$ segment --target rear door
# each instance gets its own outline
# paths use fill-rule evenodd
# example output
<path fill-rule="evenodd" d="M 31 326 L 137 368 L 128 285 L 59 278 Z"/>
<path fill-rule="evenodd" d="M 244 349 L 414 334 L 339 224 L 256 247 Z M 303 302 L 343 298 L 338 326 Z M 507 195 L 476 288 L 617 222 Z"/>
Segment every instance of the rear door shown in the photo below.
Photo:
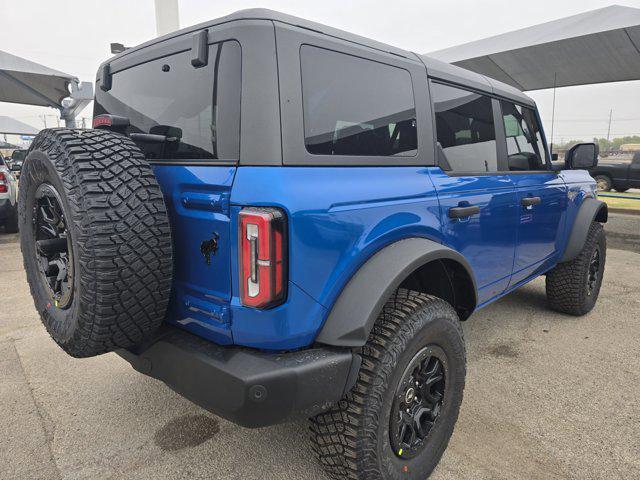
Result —
<path fill-rule="evenodd" d="M 532 276 L 540 273 L 557 260 L 567 202 L 567 188 L 562 178 L 552 170 L 539 119 L 535 109 L 505 100 L 501 100 L 501 124 L 499 128 L 504 130 L 505 144 L 501 145 L 502 156 L 506 158 L 505 167 L 508 171 L 508 176 L 516 187 L 518 208 L 518 235 L 513 275 L 510 286 L 514 286 Z"/>
<path fill-rule="evenodd" d="M 193 66 L 192 36 L 150 48 L 149 52 L 133 53 L 133 59 L 126 56 L 111 65 L 111 88 L 107 91 L 97 88 L 94 114 L 112 114 L 128 118 L 131 124 L 126 133 L 138 144 L 152 165 L 165 197 L 170 217 L 174 250 L 174 280 L 171 306 L 168 321 L 182 326 L 220 343 L 231 343 L 229 305 L 232 291 L 230 256 L 232 240 L 229 199 L 240 151 L 240 129 L 242 50 L 240 41 L 229 31 L 209 33 L 206 65 Z M 135 56 L 147 55 L 142 63 L 136 64 Z"/>
<path fill-rule="evenodd" d="M 431 176 L 439 198 L 443 231 L 446 243 L 464 256 L 471 265 L 478 285 L 478 303 L 482 304 L 503 293 L 508 286 L 512 270 L 515 251 L 518 209 L 514 184 L 508 174 L 499 172 L 498 164 L 497 131 L 495 124 L 497 101 L 486 95 L 454 86 L 431 81 L 430 88 L 434 109 L 437 139 L 437 152 L 440 168 L 432 169 Z"/>

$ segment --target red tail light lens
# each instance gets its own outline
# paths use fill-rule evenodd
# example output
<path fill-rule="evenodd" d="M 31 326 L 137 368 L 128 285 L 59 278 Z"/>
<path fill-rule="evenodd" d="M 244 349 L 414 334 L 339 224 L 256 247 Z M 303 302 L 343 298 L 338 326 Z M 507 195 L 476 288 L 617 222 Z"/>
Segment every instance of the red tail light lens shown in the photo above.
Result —
<path fill-rule="evenodd" d="M 240 295 L 243 305 L 256 308 L 267 308 L 272 307 L 282 302 L 286 296 L 287 273 L 286 264 L 286 216 L 281 210 L 274 208 L 250 208 L 242 209 L 239 215 L 239 247 Z"/>
<path fill-rule="evenodd" d="M 0 193 L 7 193 L 8 191 L 7 181 L 6 177 L 4 173 L 0 172 Z"/>
<path fill-rule="evenodd" d="M 112 125 L 112 121 L 109 115 L 99 115 L 95 117 L 94 116 L 92 123 L 92 128 L 106 127 L 110 127 Z"/>
<path fill-rule="evenodd" d="M 122 130 L 126 129 L 129 125 L 129 119 L 125 117 L 107 114 L 102 114 L 93 118 L 92 123 L 92 129 L 101 128 L 115 130 Z"/>

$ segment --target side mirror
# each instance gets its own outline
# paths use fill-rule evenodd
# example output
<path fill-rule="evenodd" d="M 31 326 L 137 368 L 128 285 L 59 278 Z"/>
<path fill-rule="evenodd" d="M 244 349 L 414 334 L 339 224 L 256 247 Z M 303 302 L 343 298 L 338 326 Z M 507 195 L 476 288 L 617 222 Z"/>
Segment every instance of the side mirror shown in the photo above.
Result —
<path fill-rule="evenodd" d="M 553 161 L 557 161 L 558 159 L 558 154 L 556 153 L 552 153 L 551 156 L 551 160 Z"/>
<path fill-rule="evenodd" d="M 598 163 L 599 148 L 597 144 L 593 143 L 581 143 L 574 146 L 566 152 L 565 159 L 565 169 L 590 169 L 595 167 Z"/>

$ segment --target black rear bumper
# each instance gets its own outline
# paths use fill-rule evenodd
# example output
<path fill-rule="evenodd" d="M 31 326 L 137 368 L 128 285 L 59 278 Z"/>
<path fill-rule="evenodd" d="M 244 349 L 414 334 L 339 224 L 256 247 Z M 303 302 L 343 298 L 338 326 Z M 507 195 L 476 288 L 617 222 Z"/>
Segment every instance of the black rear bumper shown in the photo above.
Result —
<path fill-rule="evenodd" d="M 216 414 L 245 427 L 258 427 L 280 423 L 296 418 L 312 416 L 325 410 L 340 399 L 354 385 L 360 364 L 360 357 L 345 349 L 315 348 L 289 353 L 267 353 L 245 348 L 219 346 L 187 332 L 173 327 L 166 327 L 153 341 L 134 350 L 121 350 L 117 352 L 138 371 L 162 381 L 178 393 L 200 406 Z"/>
<path fill-rule="evenodd" d="M 3 220 L 7 218 L 12 214 L 15 207 L 16 206 L 12 205 L 9 199 L 0 199 L 0 220 Z"/>

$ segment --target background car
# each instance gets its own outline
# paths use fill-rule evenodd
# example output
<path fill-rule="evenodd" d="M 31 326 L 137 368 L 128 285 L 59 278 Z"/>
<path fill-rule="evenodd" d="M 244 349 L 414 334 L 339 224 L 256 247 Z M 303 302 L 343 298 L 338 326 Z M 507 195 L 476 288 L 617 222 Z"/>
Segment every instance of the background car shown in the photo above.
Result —
<path fill-rule="evenodd" d="M 16 178 L 19 178 L 23 163 L 27 153 L 27 149 L 17 149 L 12 152 L 10 162 L 10 168 Z"/>
<path fill-rule="evenodd" d="M 609 191 L 613 189 L 620 192 L 624 192 L 631 188 L 640 188 L 640 152 L 636 152 L 630 163 L 619 163 L 599 164 L 594 168 L 590 169 L 589 172 L 596 181 L 600 191 Z"/>
<path fill-rule="evenodd" d="M 4 225 L 5 233 L 17 233 L 18 231 L 17 181 L 8 165 L 6 161 L 0 154 L 0 226 Z"/>

